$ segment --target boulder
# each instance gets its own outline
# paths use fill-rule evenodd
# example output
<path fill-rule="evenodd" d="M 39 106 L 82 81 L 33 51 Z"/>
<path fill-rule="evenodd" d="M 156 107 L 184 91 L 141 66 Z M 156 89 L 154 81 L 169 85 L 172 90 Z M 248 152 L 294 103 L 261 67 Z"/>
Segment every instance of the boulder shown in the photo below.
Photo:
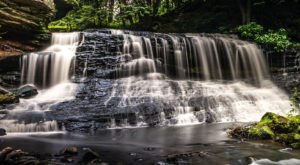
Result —
<path fill-rule="evenodd" d="M 259 139 L 269 139 L 284 144 L 293 148 L 295 148 L 299 149 L 300 147 L 300 115 L 292 116 L 291 115 L 286 117 L 278 115 L 274 113 L 270 112 L 266 113 L 258 123 L 248 126 L 243 127 L 239 127 L 232 129 L 229 133 L 232 137 L 242 139 L 242 138 Z"/>
<path fill-rule="evenodd" d="M 0 136 L 5 136 L 6 134 L 6 130 L 2 128 L 0 128 Z"/>
<path fill-rule="evenodd" d="M 28 85 L 26 85 L 21 87 L 17 90 L 17 95 L 21 98 L 29 98 L 37 95 L 38 93 L 37 87 L 36 89 L 34 86 Z"/>

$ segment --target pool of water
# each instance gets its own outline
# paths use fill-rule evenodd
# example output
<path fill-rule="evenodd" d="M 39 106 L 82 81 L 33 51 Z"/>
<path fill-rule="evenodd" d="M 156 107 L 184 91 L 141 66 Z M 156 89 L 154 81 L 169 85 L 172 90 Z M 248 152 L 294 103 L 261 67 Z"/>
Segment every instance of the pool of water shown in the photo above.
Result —
<path fill-rule="evenodd" d="M 238 125 L 238 123 L 218 123 L 214 124 L 206 124 L 187 126 L 150 128 L 118 129 L 102 130 L 88 134 L 78 134 L 62 132 L 42 133 L 10 133 L 6 136 L 0 138 L 0 148 L 9 146 L 32 152 L 41 153 L 56 153 L 63 148 L 68 146 L 89 147 L 100 153 L 102 159 L 111 164 L 123 163 L 124 164 L 210 164 L 223 165 L 228 164 L 232 165 L 255 164 L 268 164 L 272 165 L 291 164 L 300 164 L 300 150 L 296 150 L 286 149 L 287 147 L 268 141 L 242 141 L 234 139 L 228 137 L 225 129 Z"/>

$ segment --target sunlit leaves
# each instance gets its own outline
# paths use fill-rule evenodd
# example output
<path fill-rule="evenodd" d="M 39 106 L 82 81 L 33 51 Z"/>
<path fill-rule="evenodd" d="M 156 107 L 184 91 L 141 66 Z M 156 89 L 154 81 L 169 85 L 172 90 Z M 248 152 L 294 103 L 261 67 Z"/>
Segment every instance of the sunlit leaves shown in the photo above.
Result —
<path fill-rule="evenodd" d="M 300 44 L 298 43 L 293 43 L 287 35 L 288 35 L 286 30 L 282 28 L 278 30 L 264 30 L 264 29 L 261 25 L 254 23 L 256 22 L 251 22 L 251 23 L 237 27 L 236 32 L 242 37 L 249 40 L 252 40 L 260 44 L 268 47 L 273 49 L 278 52 L 282 52 L 292 47 L 300 48 Z"/>

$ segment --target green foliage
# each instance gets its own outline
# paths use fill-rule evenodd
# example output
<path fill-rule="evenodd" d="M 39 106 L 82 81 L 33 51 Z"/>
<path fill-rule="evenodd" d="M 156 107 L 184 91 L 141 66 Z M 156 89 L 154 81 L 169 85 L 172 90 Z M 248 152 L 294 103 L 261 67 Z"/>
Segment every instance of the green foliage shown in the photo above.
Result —
<path fill-rule="evenodd" d="M 236 30 L 241 36 L 247 39 L 253 39 L 262 34 L 263 30 L 263 27 L 261 25 L 254 23 L 256 22 L 251 22 L 251 23 L 244 25 L 239 26 Z"/>
<path fill-rule="evenodd" d="M 290 39 L 287 34 L 287 31 L 284 29 L 280 29 L 276 31 L 272 30 L 270 30 L 264 31 L 264 28 L 260 25 L 254 22 L 244 25 L 242 25 L 236 28 L 236 32 L 243 38 L 253 41 L 273 49 L 278 52 L 283 52 L 289 48 L 300 48 L 300 43 L 293 43 Z"/>
<path fill-rule="evenodd" d="M 84 1 L 86 0 L 66 0 L 67 3 L 73 6 L 73 10 L 71 11 L 63 18 L 50 23 L 47 27 L 52 31 L 65 31 L 82 30 L 87 28 L 98 27 L 121 28 L 128 27 L 138 23 L 143 19 L 147 19 L 156 17 L 164 15 L 178 8 L 181 8 L 185 4 L 191 2 L 184 0 L 160 0 L 150 1 L 136 0 L 132 1 L 102 0 Z"/>
<path fill-rule="evenodd" d="M 260 127 L 256 127 L 250 128 L 248 132 L 249 132 L 249 137 L 257 139 L 267 139 L 271 138 L 275 136 L 274 132 L 267 126 L 264 126 Z"/>
<path fill-rule="evenodd" d="M 293 43 L 292 47 L 297 48 L 295 49 L 300 49 L 300 43 Z"/>
<path fill-rule="evenodd" d="M 282 52 L 286 50 L 287 49 L 292 46 L 292 42 L 290 40 L 287 36 L 286 30 L 284 29 L 278 29 L 280 30 L 275 32 L 270 30 L 266 33 L 262 35 L 258 36 L 256 36 L 255 41 L 259 43 L 260 44 L 266 45 L 270 47 L 272 47 L 278 52 Z"/>
<path fill-rule="evenodd" d="M 138 4 L 131 4 L 129 5 L 121 4 L 118 6 L 120 9 L 120 11 L 118 15 L 117 13 L 116 20 L 119 22 L 123 22 L 123 24 L 127 22 L 129 22 L 129 24 L 137 23 L 141 17 L 144 17 L 145 15 L 149 15 L 152 13 L 152 9 L 148 6 L 142 6 Z"/>
<path fill-rule="evenodd" d="M 66 0 L 67 3 L 71 5 L 75 8 L 79 8 L 80 6 L 80 0 Z"/>
<path fill-rule="evenodd" d="M 97 25 L 98 21 L 98 17 L 99 13 L 91 6 L 85 5 L 86 6 L 82 6 L 79 10 L 73 10 L 68 13 L 65 17 L 59 20 L 52 22 L 48 25 L 48 28 L 53 31 L 54 30 L 66 31 L 81 30 Z"/>

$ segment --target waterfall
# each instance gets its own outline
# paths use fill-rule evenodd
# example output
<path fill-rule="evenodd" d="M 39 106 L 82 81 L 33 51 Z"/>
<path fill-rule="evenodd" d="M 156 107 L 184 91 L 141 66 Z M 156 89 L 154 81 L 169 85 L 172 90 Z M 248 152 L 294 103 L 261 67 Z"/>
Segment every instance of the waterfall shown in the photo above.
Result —
<path fill-rule="evenodd" d="M 23 56 L 22 61 L 22 84 L 32 84 L 41 88 L 38 95 L 30 99 L 21 99 L 19 104 L 12 110 L 8 111 L 4 118 L 0 120 L 0 127 L 6 129 L 7 132 L 45 132 L 62 130 L 55 120 L 45 114 L 47 111 L 51 111 L 51 106 L 61 102 L 73 99 L 75 94 L 76 86 L 75 84 L 69 82 L 70 77 L 75 68 L 74 64 L 76 49 L 79 43 L 79 33 L 53 33 L 52 38 L 51 45 L 43 51 L 35 53 L 31 53 Z"/>
<path fill-rule="evenodd" d="M 23 56 L 22 63 L 22 80 L 21 80 L 23 84 L 34 84 L 43 88 L 55 85 L 64 82 L 68 81 L 70 76 L 70 69 L 74 62 L 73 61 L 75 56 L 76 48 L 78 44 L 79 40 L 79 33 L 53 33 L 52 36 L 51 46 L 41 52 L 37 53 L 31 53 Z"/>
<path fill-rule="evenodd" d="M 132 75 L 159 72 L 171 76 L 175 76 L 176 79 L 186 79 L 195 78 L 207 81 L 210 80 L 221 80 L 225 79 L 238 80 L 248 80 L 257 85 L 261 85 L 262 81 L 269 77 L 264 56 L 261 50 L 254 44 L 236 39 L 217 35 L 207 36 L 186 34 L 186 36 L 166 35 L 159 35 L 158 37 L 150 38 L 144 36 L 124 35 L 124 49 L 123 53 L 131 58 L 133 60 L 121 64 L 120 70 L 123 74 L 123 76 L 130 76 Z M 159 67 L 159 61 L 165 67 L 163 68 Z"/>
<path fill-rule="evenodd" d="M 20 103 L 0 121 L 0 127 L 4 127 L 8 132 L 41 131 L 52 131 L 61 130 L 60 126 L 47 112 L 57 104 L 63 102 L 65 106 L 56 113 L 66 113 L 66 117 L 84 117 L 91 114 L 97 120 L 93 121 L 93 127 L 107 127 L 111 128 L 139 126 L 168 125 L 166 126 L 197 124 L 208 122 L 247 122 L 258 121 L 264 113 L 269 111 L 285 115 L 291 106 L 287 95 L 272 83 L 263 52 L 253 43 L 242 41 L 235 37 L 216 34 L 167 34 L 113 30 L 92 30 L 84 33 L 84 40 L 80 40 L 79 33 L 53 33 L 52 38 L 52 44 L 44 51 L 23 56 L 22 63 L 22 84 L 33 84 L 41 89 L 36 97 L 27 100 L 21 99 Z M 76 82 L 82 77 L 85 81 L 78 81 L 80 84 L 78 89 L 76 84 L 69 81 L 70 77 L 75 72 Z M 76 55 L 76 69 L 75 66 L 75 53 Z M 52 110 L 51 114 L 57 112 Z M 81 116 L 77 116 L 79 111 Z"/>
<path fill-rule="evenodd" d="M 245 122 L 258 121 L 265 112 L 269 111 L 281 114 L 285 114 L 289 108 L 289 103 L 288 96 L 271 82 L 268 69 L 263 52 L 254 44 L 232 37 L 215 34 L 147 34 L 133 33 L 127 34 L 118 32 L 118 35 L 123 35 L 124 41 L 122 54 L 128 58 L 120 64 L 119 73 L 111 95 L 105 104 L 108 108 L 112 108 L 125 112 L 132 108 L 138 119 L 142 119 L 141 123 L 171 125 L 175 125 L 196 124 L 206 122 Z M 153 117 L 149 119 L 144 119 L 149 113 L 153 113 Z M 114 121 L 114 126 L 118 124 Z M 145 109 L 145 105 L 149 111 Z"/>

